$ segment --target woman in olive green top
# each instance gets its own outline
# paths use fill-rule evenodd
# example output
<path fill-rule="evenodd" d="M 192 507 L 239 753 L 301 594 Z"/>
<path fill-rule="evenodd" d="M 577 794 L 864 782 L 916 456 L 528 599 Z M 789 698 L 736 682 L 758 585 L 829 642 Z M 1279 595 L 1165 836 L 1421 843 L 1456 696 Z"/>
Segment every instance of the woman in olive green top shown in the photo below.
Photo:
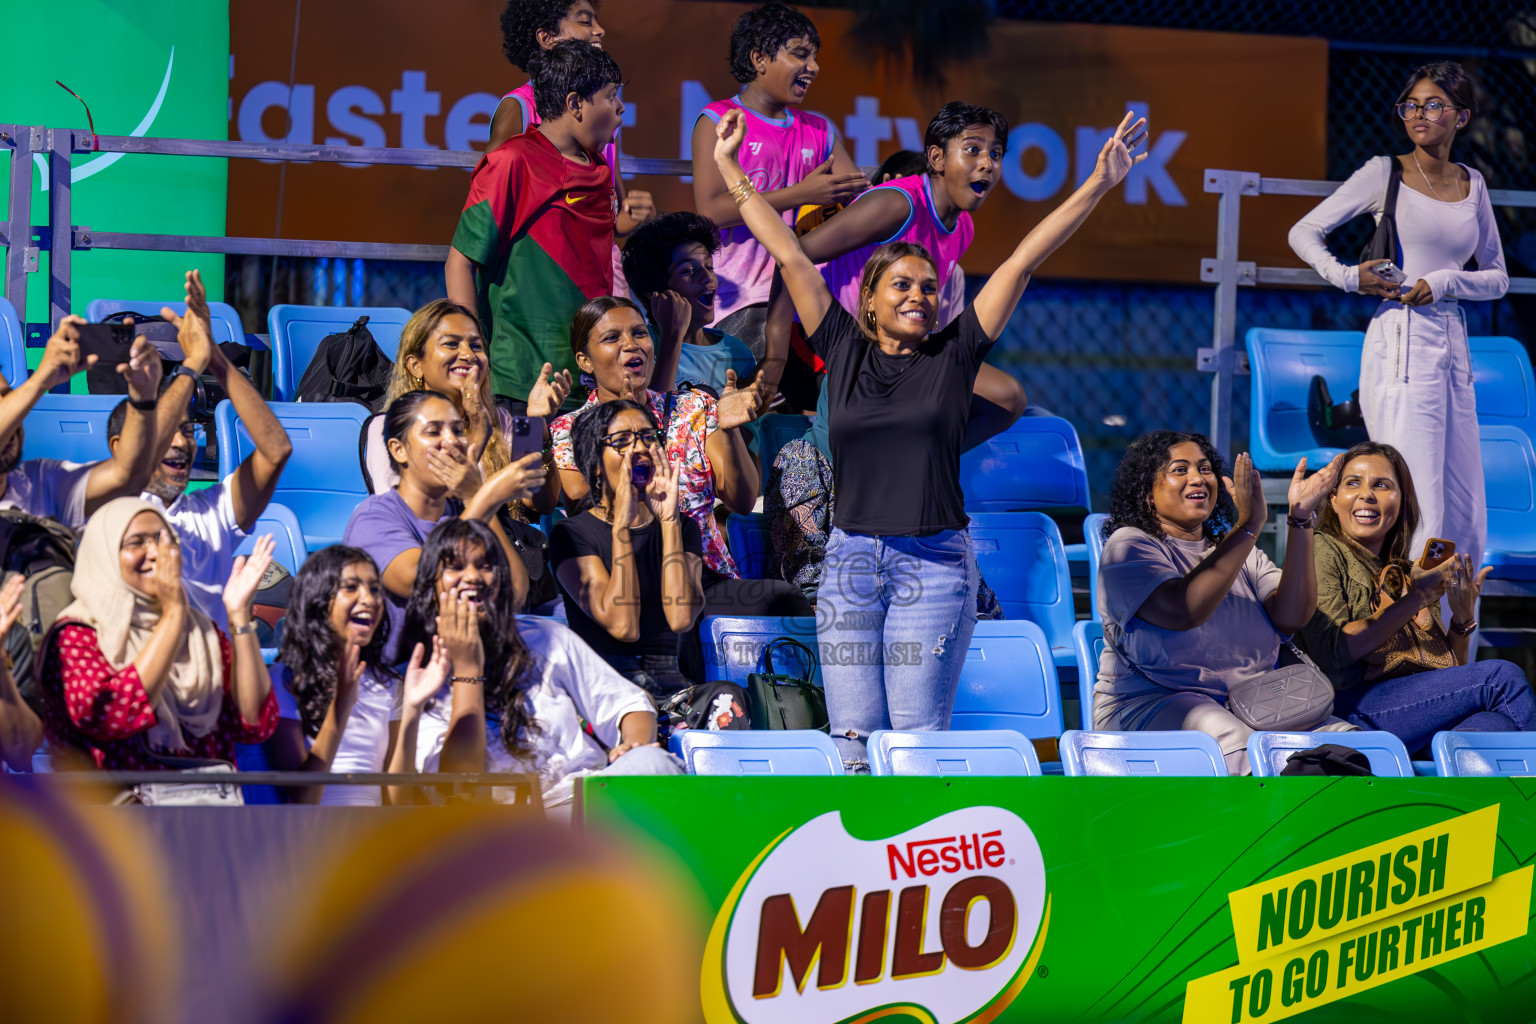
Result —
<path fill-rule="evenodd" d="M 1317 610 L 1301 635 L 1305 647 L 1336 687 L 1334 714 L 1362 728 L 1394 732 L 1412 752 L 1423 748 L 1437 731 L 1524 731 L 1536 728 L 1536 700 L 1520 668 L 1503 660 L 1472 661 L 1469 654 L 1477 597 L 1488 571 L 1477 572 L 1469 556 L 1460 553 L 1428 572 L 1411 563 L 1410 544 L 1420 516 L 1411 477 L 1402 455 L 1389 445 L 1366 441 L 1348 450 L 1331 499 L 1322 506 L 1314 551 L 1318 593 Z M 1414 619 L 1430 637 L 1444 640 L 1456 662 L 1454 667 L 1406 672 L 1368 684 L 1364 680 L 1368 664 L 1384 665 L 1380 652 L 1399 632 L 1413 629 Z M 1396 564 L 1403 573 L 1403 596 L 1373 601 L 1384 567 Z M 1440 597 L 1448 594 L 1453 617 L 1448 630 L 1440 625 Z"/>

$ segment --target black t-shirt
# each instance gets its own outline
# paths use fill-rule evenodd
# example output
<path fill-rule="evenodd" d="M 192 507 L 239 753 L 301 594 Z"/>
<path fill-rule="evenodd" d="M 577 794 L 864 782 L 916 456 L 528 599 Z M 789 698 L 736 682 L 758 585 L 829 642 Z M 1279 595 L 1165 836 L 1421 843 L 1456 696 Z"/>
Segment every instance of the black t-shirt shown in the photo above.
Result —
<path fill-rule="evenodd" d="M 971 306 L 909 356 L 888 355 L 864 336 L 853 316 L 834 301 L 808 343 L 825 362 L 829 435 L 836 501 L 832 523 L 847 532 L 894 536 L 919 536 L 964 528 L 968 523 L 959 481 L 959 463 L 975 379 L 992 341 L 982 331 Z"/>
<path fill-rule="evenodd" d="M 640 637 L 634 642 L 621 642 L 584 612 L 577 601 L 561 587 L 568 624 L 582 640 L 605 658 L 638 656 L 644 654 L 677 656 L 682 635 L 672 631 L 667 622 L 662 598 L 663 542 L 660 523 L 654 519 L 646 527 L 631 529 L 631 543 L 636 566 L 640 605 Z M 598 555 L 611 574 L 613 565 L 612 526 L 589 511 L 556 523 L 551 531 L 549 552 L 552 567 L 557 575 L 562 562 L 583 556 Z M 683 552 L 702 557 L 702 542 L 699 528 L 687 515 L 681 515 Z"/>

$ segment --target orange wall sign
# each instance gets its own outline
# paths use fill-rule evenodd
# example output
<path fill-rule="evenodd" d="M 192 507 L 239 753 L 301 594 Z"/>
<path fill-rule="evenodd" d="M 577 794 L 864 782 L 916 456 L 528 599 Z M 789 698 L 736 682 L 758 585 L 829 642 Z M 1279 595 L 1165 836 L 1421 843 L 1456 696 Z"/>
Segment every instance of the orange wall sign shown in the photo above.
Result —
<path fill-rule="evenodd" d="M 902 68 L 849 42 L 852 12 L 811 8 L 822 36 L 821 71 L 805 105 L 836 123 L 857 163 L 872 166 L 899 148 L 918 148 L 928 117 L 950 98 L 999 108 L 1012 125 L 1002 184 L 977 217 L 977 238 L 964 263 L 970 273 L 986 273 L 1089 172 L 1102 141 L 1128 108 L 1149 117 L 1151 155 L 1044 269 L 1050 277 L 1197 282 L 1201 257 L 1215 255 L 1216 201 L 1201 188 L 1204 168 L 1249 169 L 1273 177 L 1322 178 L 1325 169 L 1327 48 L 1322 40 L 1140 28 L 996 22 L 987 55 L 948 67 L 944 87 L 919 87 Z M 230 139 L 479 150 L 499 96 L 524 80 L 502 57 L 498 21 L 502 0 L 425 4 L 410 0 L 305 0 L 296 34 L 294 0 L 231 0 Z M 467 190 L 467 172 L 457 169 L 282 164 L 230 161 L 228 232 L 236 235 L 447 244 Z M 730 25 L 747 5 L 683 0 L 614 0 L 600 9 L 607 43 L 627 77 L 622 151 L 640 157 L 685 158 L 699 108 L 738 90 L 726 63 Z M 1296 263 L 1285 244 L 1285 232 L 1309 201 L 1273 199 L 1251 203 L 1244 213 L 1244 257 L 1268 264 Z M 626 186 L 652 190 L 662 210 L 691 208 L 691 188 L 677 178 L 637 177 Z"/>

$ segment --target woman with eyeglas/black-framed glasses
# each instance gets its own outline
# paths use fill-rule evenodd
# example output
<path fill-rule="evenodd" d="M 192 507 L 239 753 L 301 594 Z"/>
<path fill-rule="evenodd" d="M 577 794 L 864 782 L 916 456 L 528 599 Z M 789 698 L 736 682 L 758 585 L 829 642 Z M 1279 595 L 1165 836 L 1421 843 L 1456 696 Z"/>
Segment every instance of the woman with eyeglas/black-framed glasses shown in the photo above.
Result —
<path fill-rule="evenodd" d="M 1415 147 L 1407 155 L 1373 158 L 1290 230 L 1290 246 L 1334 287 L 1383 298 L 1367 327 L 1360 380 L 1360 404 L 1370 440 L 1395 446 L 1406 458 L 1418 491 L 1422 518 L 1412 546 L 1416 553 L 1430 536 L 1450 539 L 1476 562 L 1481 559 L 1486 537 L 1486 504 L 1467 325 L 1458 300 L 1496 300 L 1506 293 L 1509 279 L 1487 189 L 1480 172 L 1449 159 L 1455 138 L 1476 113 L 1474 82 L 1460 64 L 1436 61 L 1414 69 L 1398 96 L 1394 110 Z M 1380 218 L 1394 159 L 1402 172 L 1395 213 L 1398 248 L 1393 262 L 1404 274 L 1395 284 L 1385 263 L 1347 266 L 1327 251 L 1325 235 L 1362 212 Z"/>

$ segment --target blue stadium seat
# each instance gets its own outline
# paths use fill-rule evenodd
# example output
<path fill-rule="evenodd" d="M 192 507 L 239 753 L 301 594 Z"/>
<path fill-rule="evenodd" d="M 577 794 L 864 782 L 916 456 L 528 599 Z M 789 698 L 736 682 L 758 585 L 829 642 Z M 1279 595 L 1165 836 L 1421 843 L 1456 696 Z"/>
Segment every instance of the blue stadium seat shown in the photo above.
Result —
<path fill-rule="evenodd" d="M 1307 416 L 1307 396 L 1313 376 L 1323 376 L 1336 402 L 1344 401 L 1358 388 L 1364 332 L 1251 328 L 1246 335 L 1251 385 L 1251 433 L 1250 450 L 1255 467 L 1264 472 L 1292 472 L 1301 456 L 1306 456 L 1311 467 L 1322 467 L 1342 450 L 1319 447 Z"/>
<path fill-rule="evenodd" d="M 1064 727 L 1058 678 L 1045 635 L 1039 626 L 1027 620 L 986 620 L 978 622 L 962 668 L 950 728 L 964 731 L 1010 729 L 1030 738 L 1056 738 Z"/>
<path fill-rule="evenodd" d="M 140 301 L 96 299 L 87 304 L 86 319 L 94 323 L 100 322 L 110 315 L 124 310 L 149 315 L 158 315 L 163 307 L 169 307 L 179 315 L 185 313 L 187 304 L 183 301 Z M 208 302 L 213 340 L 217 344 L 229 343 L 246 344 L 246 336 L 240 314 L 230 305 L 223 302 Z"/>
<path fill-rule="evenodd" d="M 995 593 L 1006 617 L 1011 620 L 1026 619 L 1039 624 L 1047 636 L 1055 665 L 1076 667 L 1070 632 L 1075 618 L 1070 573 L 1060 532 L 1054 520 L 1039 512 L 979 513 L 971 516 L 970 531 L 980 571 Z"/>
<path fill-rule="evenodd" d="M 41 396 L 24 421 L 23 458 L 48 458 L 81 463 L 98 461 L 110 457 L 107 439 L 107 424 L 111 411 L 126 395 L 78 395 L 49 393 Z"/>
<path fill-rule="evenodd" d="M 764 617 L 705 616 L 700 625 L 706 676 L 710 681 L 729 681 L 745 686 L 749 674 L 762 670 L 762 655 L 767 642 L 787 635 L 801 641 L 814 651 L 818 650 L 816 621 L 814 617 Z M 804 665 L 786 660 L 784 664 L 774 663 L 778 671 L 796 673 L 803 671 Z M 781 654 L 782 659 L 793 659 L 793 652 L 786 651 Z M 818 665 L 813 681 L 821 683 Z"/>
<path fill-rule="evenodd" d="M 798 776 L 803 775 L 844 775 L 842 759 L 830 736 L 817 730 L 713 731 L 700 729 L 683 731 L 678 742 L 679 753 L 689 774 L 735 776 L 758 775 Z"/>
<path fill-rule="evenodd" d="M 1519 732 L 1464 732 L 1442 731 L 1433 736 L 1431 748 L 1440 777 L 1456 777 L 1536 776 L 1536 734 Z"/>
<path fill-rule="evenodd" d="M 29 373 L 26 358 L 25 332 L 15 307 L 9 300 L 0 296 L 0 372 L 12 387 L 24 381 Z"/>
<path fill-rule="evenodd" d="M 759 513 L 731 514 L 726 523 L 726 531 L 728 546 L 741 578 L 762 579 L 769 577 L 768 568 L 771 552 L 771 539 L 766 515 Z"/>
<path fill-rule="evenodd" d="M 1483 424 L 1479 430 L 1488 517 L 1488 535 L 1481 563 L 1492 568 L 1490 575 L 1494 579 L 1536 580 L 1536 452 L 1529 434 L 1516 426 Z"/>
<path fill-rule="evenodd" d="M 402 331 L 412 314 L 410 310 L 398 307 L 374 307 L 310 306 L 279 304 L 271 308 L 268 319 L 273 371 L 273 399 L 281 401 L 295 401 L 297 384 L 325 336 L 345 331 L 361 316 L 369 316 L 368 330 L 389 360 L 395 360 Z"/>
<path fill-rule="evenodd" d="M 1078 663 L 1080 711 L 1083 727 L 1090 730 L 1093 726 L 1094 692 L 1101 656 L 1106 645 L 1103 636 L 1103 627 L 1101 622 L 1090 620 L 1082 620 L 1075 623 L 1073 629 L 1074 651 Z"/>
<path fill-rule="evenodd" d="M 1038 776 L 1042 773 L 1033 745 L 1018 732 L 1008 729 L 995 730 L 914 732 L 876 729 L 869 737 L 868 748 L 872 775 L 935 776 L 939 775 Z"/>
<path fill-rule="evenodd" d="M 1225 776 L 1229 774 L 1220 747 L 1209 734 L 1196 731 L 1153 731 L 1107 732 L 1070 730 L 1061 735 L 1060 748 L 1065 776 Z"/>
<path fill-rule="evenodd" d="M 1098 575 L 1105 539 L 1102 535 L 1102 527 L 1109 519 L 1108 514 L 1094 513 L 1085 517 L 1083 525 L 1087 557 L 1090 591 L 1090 618 L 1096 621 L 1101 620 L 1101 612 L 1098 599 L 1099 585 Z"/>
<path fill-rule="evenodd" d="M 285 505 L 272 501 L 261 514 L 255 526 L 236 550 L 236 555 L 250 555 L 257 540 L 263 534 L 271 534 L 274 539 L 274 560 L 291 574 L 296 574 L 309 555 L 299 521 L 293 512 Z"/>
<path fill-rule="evenodd" d="M 760 451 L 761 476 L 765 487 L 771 469 L 779 451 L 790 441 L 801 438 L 811 426 L 811 417 L 799 414 L 769 413 L 759 418 L 760 432 Z"/>
<path fill-rule="evenodd" d="M 1248 753 L 1252 774 L 1256 777 L 1273 777 L 1281 774 L 1290 755 L 1298 751 L 1311 749 L 1324 744 L 1337 744 L 1358 750 L 1368 758 L 1373 773 L 1379 777 L 1414 777 L 1415 771 L 1409 753 L 1401 740 L 1393 734 L 1382 731 L 1354 731 L 1350 732 L 1254 732 L 1248 740 Z"/>
<path fill-rule="evenodd" d="M 1519 427 L 1530 433 L 1536 433 L 1536 380 L 1529 355 L 1524 345 L 1514 338 L 1498 336 L 1469 337 L 1478 420 L 1483 425 L 1495 424 Z"/>
<path fill-rule="evenodd" d="M 272 499 L 288 507 L 302 524 L 306 548 L 311 551 L 340 542 L 353 510 L 369 494 L 363 480 L 358 454 L 361 425 L 369 414 L 365 407 L 349 402 L 327 403 L 296 403 L 271 402 L 271 409 L 288 434 L 293 450 Z M 215 411 L 220 478 L 226 476 L 255 450 L 252 440 L 227 399 L 219 403 Z"/>
<path fill-rule="evenodd" d="M 1010 427 L 962 456 L 960 477 L 967 512 L 1001 512 L 1058 507 L 1090 507 L 1085 460 L 1078 436 L 1070 421 L 1054 416 L 1023 416 Z"/>

